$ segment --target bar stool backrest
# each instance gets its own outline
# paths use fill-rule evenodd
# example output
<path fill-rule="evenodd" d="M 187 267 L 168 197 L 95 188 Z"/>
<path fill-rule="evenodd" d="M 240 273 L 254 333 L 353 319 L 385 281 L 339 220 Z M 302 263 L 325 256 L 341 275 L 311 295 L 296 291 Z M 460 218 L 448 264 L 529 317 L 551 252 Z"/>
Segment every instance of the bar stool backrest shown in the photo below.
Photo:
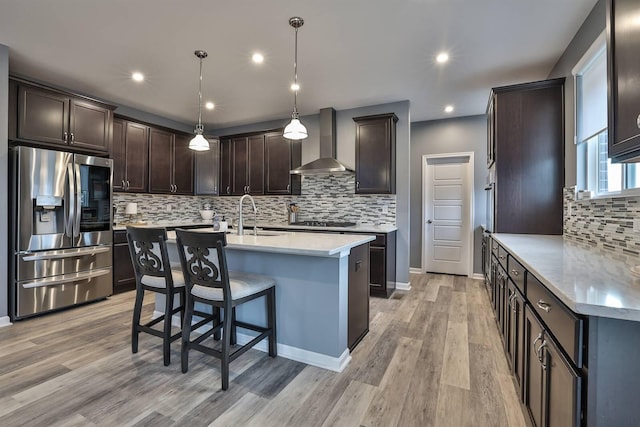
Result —
<path fill-rule="evenodd" d="M 127 227 L 127 237 L 133 265 L 138 284 L 143 276 L 149 276 L 165 278 L 167 290 L 173 288 L 173 282 L 167 248 L 166 244 L 167 236 L 166 229 L 162 228 L 132 227 Z"/>
<path fill-rule="evenodd" d="M 231 303 L 231 291 L 225 252 L 226 240 L 226 232 L 201 232 L 176 229 L 178 249 L 188 294 L 190 294 L 193 286 L 197 285 L 212 288 L 218 288 L 222 290 L 224 301 Z"/>

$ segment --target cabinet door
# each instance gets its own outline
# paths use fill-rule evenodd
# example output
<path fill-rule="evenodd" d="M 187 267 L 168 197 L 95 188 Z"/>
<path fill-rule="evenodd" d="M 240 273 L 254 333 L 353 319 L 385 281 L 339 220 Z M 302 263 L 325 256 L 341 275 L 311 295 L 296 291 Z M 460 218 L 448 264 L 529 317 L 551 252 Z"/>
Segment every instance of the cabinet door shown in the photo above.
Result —
<path fill-rule="evenodd" d="M 70 103 L 70 110 L 69 143 L 76 147 L 104 152 L 108 152 L 110 143 L 112 124 L 112 114 L 111 110 L 102 106 L 83 100 L 71 98 Z"/>
<path fill-rule="evenodd" d="M 127 243 L 122 244 L 114 244 L 113 249 L 113 293 L 115 294 L 134 289 L 136 284 L 135 274 L 130 254 L 129 248 Z"/>
<path fill-rule="evenodd" d="M 608 43 L 609 89 L 609 157 L 624 159 L 640 156 L 640 79 L 638 79 L 638 70 L 640 70 L 640 26 L 630 24 L 640 13 L 640 3 L 636 0 L 609 0 L 607 21 L 609 38 Z"/>
<path fill-rule="evenodd" d="M 377 247 L 370 247 L 370 284 L 372 288 L 379 288 L 383 289 L 386 288 L 385 253 L 385 248 Z"/>
<path fill-rule="evenodd" d="M 230 139 L 224 139 L 220 141 L 220 195 L 231 195 L 232 177 L 232 143 Z"/>
<path fill-rule="evenodd" d="M 149 137 L 149 192 L 154 193 L 172 193 L 173 175 L 173 158 L 174 134 L 160 129 L 150 128 Z"/>
<path fill-rule="evenodd" d="M 576 427 L 580 425 L 581 421 L 581 378 L 577 372 L 559 350 L 554 340 L 550 336 L 545 336 L 543 349 L 545 362 L 543 367 L 547 372 L 548 383 L 546 389 L 546 395 L 544 400 L 546 405 L 546 414 L 547 426 L 567 426 Z"/>
<path fill-rule="evenodd" d="M 149 128 L 144 125 L 132 122 L 126 122 L 126 180 L 126 190 L 132 192 L 147 192 L 148 186 L 148 148 Z"/>
<path fill-rule="evenodd" d="M 515 290 L 515 296 L 512 301 L 511 308 L 511 338 L 512 348 L 511 352 L 512 358 L 512 370 L 514 378 L 516 382 L 518 394 L 524 400 L 524 368 L 525 356 L 524 343 L 525 345 L 524 336 L 525 332 L 524 325 L 525 327 L 524 314 L 525 300 L 519 291 Z"/>
<path fill-rule="evenodd" d="M 241 195 L 247 193 L 248 177 L 248 170 L 249 166 L 248 161 L 248 153 L 249 149 L 247 137 L 232 138 L 232 195 Z"/>
<path fill-rule="evenodd" d="M 284 194 L 284 195 L 291 194 L 292 190 L 291 185 L 291 176 L 290 171 L 292 167 L 291 158 L 291 142 L 278 133 L 270 133 L 265 136 L 265 163 L 266 167 L 265 178 L 266 184 L 265 193 L 273 195 Z"/>
<path fill-rule="evenodd" d="M 514 350 L 513 331 L 514 320 L 513 315 L 513 307 L 516 289 L 510 279 L 506 279 L 505 307 L 504 316 L 504 347 L 509 365 L 510 365 L 513 370 L 512 362 Z"/>
<path fill-rule="evenodd" d="M 248 138 L 248 187 L 248 193 L 254 195 L 263 195 L 264 193 L 264 135 L 255 135 Z"/>
<path fill-rule="evenodd" d="M 173 177 L 174 193 L 179 194 L 192 195 L 194 191 L 194 151 L 188 148 L 191 136 L 176 134 L 175 136 L 174 149 L 174 162 L 173 166 L 174 172 Z M 210 144 L 210 151 L 211 149 L 211 142 Z"/>
<path fill-rule="evenodd" d="M 395 123 L 397 119 L 394 113 L 384 115 L 355 118 L 356 124 L 356 141 L 355 145 L 356 167 L 356 194 L 390 194 L 395 193 Z"/>
<path fill-rule="evenodd" d="M 210 150 L 197 152 L 194 153 L 195 165 L 195 195 L 219 195 L 220 161 L 220 141 L 213 139 L 209 139 Z"/>
<path fill-rule="evenodd" d="M 126 139 L 126 122 L 120 119 L 113 119 L 113 134 L 112 143 L 110 146 L 110 157 L 113 161 L 113 174 L 112 183 L 114 191 L 125 191 L 126 169 L 126 147 L 125 143 Z"/>
<path fill-rule="evenodd" d="M 526 341 L 525 346 L 526 354 L 525 359 L 525 404 L 535 427 L 542 427 L 546 425 L 544 418 L 544 389 L 547 383 L 546 375 L 548 370 L 542 368 L 544 359 L 540 356 L 542 352 L 539 348 L 543 345 L 544 337 L 543 328 L 529 307 L 525 307 L 525 337 Z"/>
<path fill-rule="evenodd" d="M 57 144 L 66 145 L 68 140 L 69 106 L 69 97 L 53 92 L 29 86 L 20 85 L 18 91 L 18 121 L 17 138 L 22 139 Z"/>
<path fill-rule="evenodd" d="M 357 344 L 364 336 L 368 332 L 369 324 L 369 244 L 365 244 L 352 249 L 349 256 L 348 293 L 348 340 L 347 342 L 349 350 L 353 350 Z"/>

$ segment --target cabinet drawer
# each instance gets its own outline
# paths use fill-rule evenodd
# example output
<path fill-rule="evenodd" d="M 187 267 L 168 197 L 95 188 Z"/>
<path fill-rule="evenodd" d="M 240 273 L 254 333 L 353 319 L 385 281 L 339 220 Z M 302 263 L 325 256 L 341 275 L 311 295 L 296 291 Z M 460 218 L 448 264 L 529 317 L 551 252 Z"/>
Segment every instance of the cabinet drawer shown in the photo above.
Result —
<path fill-rule="evenodd" d="M 384 234 L 376 234 L 375 237 L 376 237 L 375 240 L 370 242 L 371 247 L 372 246 L 385 247 L 386 245 L 386 235 Z"/>
<path fill-rule="evenodd" d="M 119 231 L 114 231 L 113 242 L 114 244 L 123 243 L 127 243 L 127 239 L 126 230 L 117 230 Z"/>
<path fill-rule="evenodd" d="M 507 260 L 508 254 L 506 250 L 500 246 L 499 245 L 497 256 L 500 264 L 506 269 L 507 267 Z"/>
<path fill-rule="evenodd" d="M 497 257 L 498 255 L 498 251 L 499 245 L 496 240 L 492 239 L 491 240 L 491 250 L 493 254 Z"/>
<path fill-rule="evenodd" d="M 548 329 L 578 368 L 582 367 L 582 351 L 583 328 L 582 319 L 578 317 L 561 302 L 536 278 L 532 275 L 528 273 L 526 292 L 527 298 L 533 309 L 546 325 Z"/>
<path fill-rule="evenodd" d="M 525 292 L 525 268 L 516 260 L 510 255 L 508 257 L 508 274 L 511 279 L 519 290 L 524 294 Z"/>

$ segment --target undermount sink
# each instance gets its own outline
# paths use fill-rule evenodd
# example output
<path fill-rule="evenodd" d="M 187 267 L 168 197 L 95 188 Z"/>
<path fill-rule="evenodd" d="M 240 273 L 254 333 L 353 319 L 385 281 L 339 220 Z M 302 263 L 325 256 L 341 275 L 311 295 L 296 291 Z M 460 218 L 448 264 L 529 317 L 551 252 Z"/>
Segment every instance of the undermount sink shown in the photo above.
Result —
<path fill-rule="evenodd" d="M 273 231 L 258 230 L 256 234 L 258 236 L 281 236 L 285 234 L 285 233 Z M 254 233 L 252 229 L 245 229 L 243 235 L 254 235 Z"/>

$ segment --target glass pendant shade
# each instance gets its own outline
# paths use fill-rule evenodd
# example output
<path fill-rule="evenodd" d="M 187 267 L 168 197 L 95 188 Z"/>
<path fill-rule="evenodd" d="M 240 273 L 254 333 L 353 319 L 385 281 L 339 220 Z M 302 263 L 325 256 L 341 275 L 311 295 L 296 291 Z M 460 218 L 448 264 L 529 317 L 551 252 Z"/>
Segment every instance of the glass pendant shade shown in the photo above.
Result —
<path fill-rule="evenodd" d="M 283 136 L 288 139 L 295 140 L 299 140 L 304 139 L 308 137 L 307 129 L 300 121 L 297 116 L 294 116 L 288 125 L 284 128 Z"/>
<path fill-rule="evenodd" d="M 201 134 L 203 133 L 196 133 L 196 135 L 189 143 L 189 149 L 196 151 L 206 151 L 210 149 L 209 143 L 207 139 Z"/>

